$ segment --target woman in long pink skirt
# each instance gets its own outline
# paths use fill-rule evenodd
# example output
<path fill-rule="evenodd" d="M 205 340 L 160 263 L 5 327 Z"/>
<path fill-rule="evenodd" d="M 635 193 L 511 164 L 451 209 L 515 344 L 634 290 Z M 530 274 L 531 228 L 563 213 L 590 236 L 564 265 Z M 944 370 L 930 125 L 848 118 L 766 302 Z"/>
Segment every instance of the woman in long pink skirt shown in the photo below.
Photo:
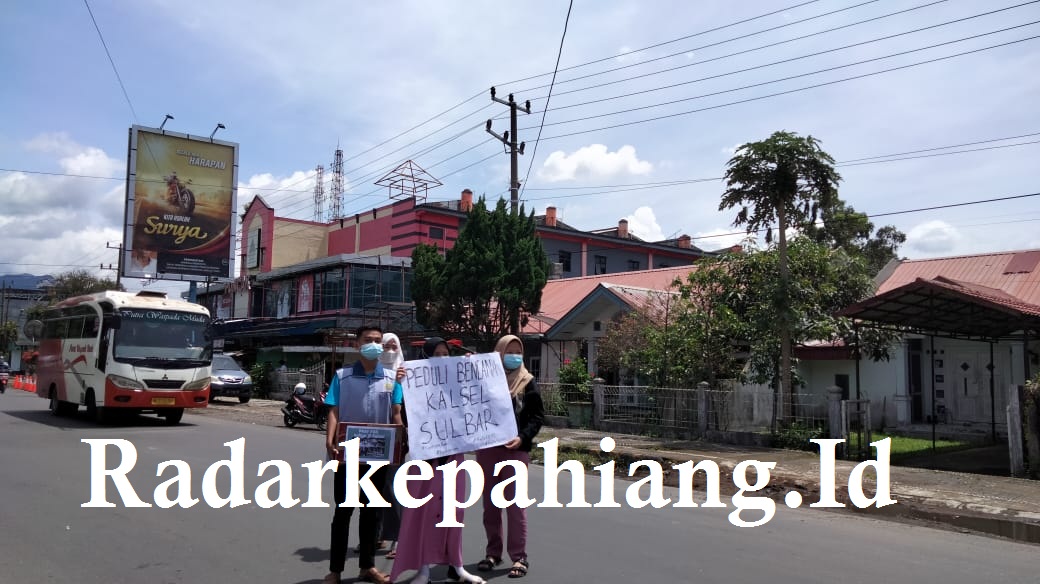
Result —
<path fill-rule="evenodd" d="M 470 574 L 463 568 L 462 527 L 436 527 L 442 521 L 444 477 L 442 472 L 437 467 L 453 461 L 460 465 L 465 459 L 463 454 L 426 461 L 434 468 L 434 477 L 425 481 L 408 481 L 409 494 L 416 499 L 422 499 L 428 495 L 433 495 L 424 505 L 415 509 L 403 507 L 397 551 L 390 577 L 393 583 L 402 573 L 412 570 L 418 571 L 410 584 L 425 584 L 429 582 L 431 565 L 448 565 L 451 569 L 453 579 L 471 584 L 487 584 L 483 579 Z M 448 344 L 442 339 L 435 337 L 426 341 L 424 352 L 427 357 L 449 356 Z M 465 472 L 457 475 L 455 501 L 466 501 L 466 487 Z M 464 509 L 457 509 L 457 521 L 463 523 Z M 418 476 L 418 469 L 409 469 L 411 474 Z"/>

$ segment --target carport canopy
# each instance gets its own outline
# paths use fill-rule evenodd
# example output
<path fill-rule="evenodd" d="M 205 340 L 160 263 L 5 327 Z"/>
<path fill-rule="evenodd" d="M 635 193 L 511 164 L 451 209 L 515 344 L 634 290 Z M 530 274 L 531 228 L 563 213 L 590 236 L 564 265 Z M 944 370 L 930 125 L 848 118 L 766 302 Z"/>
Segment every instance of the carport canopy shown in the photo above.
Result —
<path fill-rule="evenodd" d="M 1040 332 L 1040 306 L 1025 302 L 1001 290 L 942 277 L 931 279 L 919 278 L 915 281 L 854 304 L 836 313 L 839 316 L 924 334 L 983 340 L 997 340 L 1015 335 Z"/>

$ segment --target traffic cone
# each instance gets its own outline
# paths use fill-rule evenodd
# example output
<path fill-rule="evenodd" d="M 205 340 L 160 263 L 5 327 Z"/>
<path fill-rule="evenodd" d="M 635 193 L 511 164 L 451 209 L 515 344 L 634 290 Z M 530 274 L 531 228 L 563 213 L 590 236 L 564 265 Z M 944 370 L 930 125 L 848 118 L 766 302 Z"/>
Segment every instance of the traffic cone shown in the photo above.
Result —
<path fill-rule="evenodd" d="M 12 387 L 15 389 L 21 389 L 22 387 L 21 377 L 20 375 L 16 375 L 13 380 L 12 383 Z"/>
<path fill-rule="evenodd" d="M 36 382 L 35 378 L 30 378 L 27 384 L 26 391 L 33 393 L 37 392 L 36 391 Z"/>

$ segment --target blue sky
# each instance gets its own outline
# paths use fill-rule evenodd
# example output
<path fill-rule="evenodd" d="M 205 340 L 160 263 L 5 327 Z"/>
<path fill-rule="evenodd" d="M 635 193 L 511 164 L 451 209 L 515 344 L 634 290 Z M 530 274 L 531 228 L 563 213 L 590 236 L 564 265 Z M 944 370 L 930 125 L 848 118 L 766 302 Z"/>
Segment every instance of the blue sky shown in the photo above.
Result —
<path fill-rule="evenodd" d="M 483 130 L 483 121 L 506 112 L 486 92 L 493 84 L 542 110 L 551 75 L 507 83 L 553 71 L 568 4 L 562 1 L 493 2 L 311 2 L 290 6 L 281 2 L 143 0 L 139 2 L 90 0 L 92 9 L 137 115 L 131 112 L 83 2 L 45 0 L 7 5 L 0 23 L 0 45 L 6 82 L 0 97 L 0 168 L 113 177 L 124 176 L 129 125 L 157 126 L 171 113 L 166 129 L 206 136 L 221 122 L 219 138 L 241 143 L 239 206 L 260 193 L 282 214 L 310 219 L 314 166 L 329 166 L 337 143 L 345 152 L 348 215 L 388 201 L 373 183 L 389 167 L 457 133 L 458 138 L 413 159 L 445 184 L 430 193 L 431 199 L 453 199 L 464 187 L 496 198 L 508 188 L 508 158 Z M 523 199 L 539 213 L 554 204 L 562 220 L 583 229 L 608 227 L 627 217 L 635 234 L 652 239 L 688 234 L 707 250 L 734 243 L 731 212 L 718 212 L 721 180 L 617 192 L 601 187 L 720 177 L 735 146 L 783 130 L 814 135 L 837 162 L 1040 133 L 1040 38 L 958 57 L 770 98 L 754 98 L 1040 35 L 1040 6 L 1037 2 L 970 19 L 1023 2 L 854 0 L 805 2 L 653 2 L 576 0 L 540 143 L 534 147 L 542 114 L 521 115 L 521 178 L 534 161 Z M 114 264 L 123 210 L 123 182 L 0 171 L 0 272 L 55 273 L 74 265 Z M 984 151 L 842 167 L 841 196 L 860 211 L 880 213 L 1037 192 L 1038 144 L 1004 147 L 1040 139 L 1040 135 L 955 149 L 999 147 Z M 914 258 L 1040 246 L 1040 197 L 878 218 L 877 225 L 894 224 L 910 236 L 900 254 Z M 364 154 L 358 154 L 470 98 L 457 109 Z M 645 50 L 637 50 L 775 11 L 779 13 Z M 598 128 L 703 108 L 712 109 L 611 129 Z M 932 29 L 874 41 L 923 27 Z M 496 131 L 507 129 L 506 120 L 495 120 Z"/>

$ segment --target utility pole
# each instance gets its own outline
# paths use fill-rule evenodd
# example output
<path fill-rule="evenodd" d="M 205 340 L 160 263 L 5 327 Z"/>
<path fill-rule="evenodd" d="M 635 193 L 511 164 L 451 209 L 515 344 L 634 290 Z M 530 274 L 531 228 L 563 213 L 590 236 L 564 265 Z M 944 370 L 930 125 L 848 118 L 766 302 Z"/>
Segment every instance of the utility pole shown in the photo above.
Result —
<path fill-rule="evenodd" d="M 120 289 L 121 277 L 123 269 L 124 255 L 124 249 L 122 243 L 117 246 L 112 246 L 110 243 L 106 242 L 106 248 L 111 249 L 117 249 L 119 252 L 119 261 L 116 268 L 114 268 L 116 272 L 116 288 Z M 107 269 L 102 263 L 100 270 L 111 270 L 113 269 L 110 263 Z"/>
<path fill-rule="evenodd" d="M 492 119 L 486 121 L 486 131 L 504 144 L 509 152 L 511 160 L 511 177 L 510 182 L 511 204 L 511 210 L 514 215 L 518 212 L 519 197 L 518 155 L 523 155 L 525 146 L 523 142 L 517 144 L 518 131 L 517 126 L 517 111 L 521 110 L 528 114 L 532 113 L 529 99 L 525 102 L 522 108 L 514 99 L 513 94 L 509 94 L 508 101 L 496 97 L 496 90 L 492 86 L 490 93 L 493 101 L 506 105 L 510 108 L 510 130 L 503 135 L 499 135 L 492 130 Z"/>

